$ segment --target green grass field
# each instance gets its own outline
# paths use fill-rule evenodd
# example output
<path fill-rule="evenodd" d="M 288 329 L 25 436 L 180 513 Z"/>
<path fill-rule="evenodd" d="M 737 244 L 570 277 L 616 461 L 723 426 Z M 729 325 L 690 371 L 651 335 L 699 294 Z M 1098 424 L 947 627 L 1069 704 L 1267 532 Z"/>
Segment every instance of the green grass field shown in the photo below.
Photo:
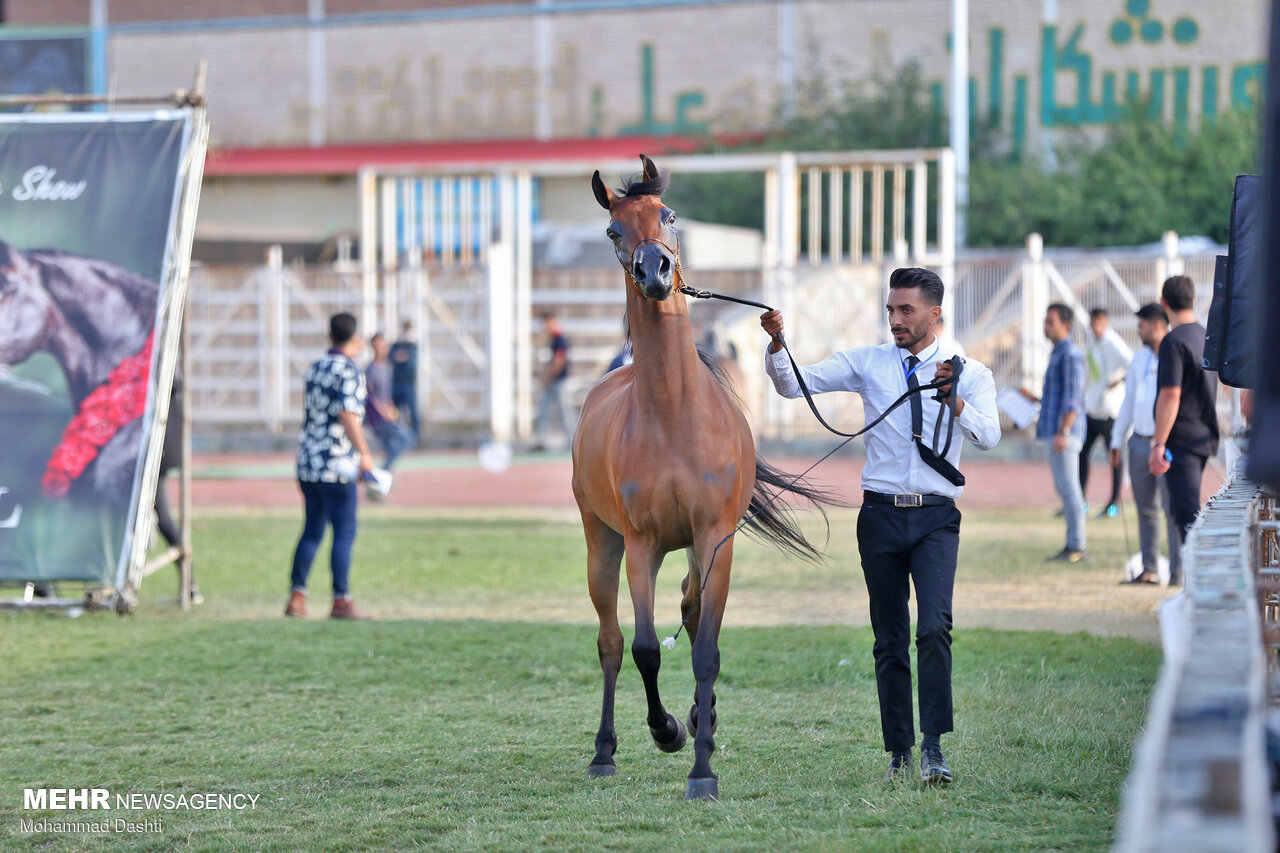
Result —
<path fill-rule="evenodd" d="M 129 849 L 726 850 L 1090 850 L 1110 845 L 1122 782 L 1159 662 L 1158 648 L 1132 639 L 963 627 L 954 640 L 957 731 L 943 740 L 958 781 L 948 790 L 884 784 L 869 629 L 849 623 L 865 621 L 848 515 L 834 515 L 829 565 L 800 565 L 757 546 L 740 545 L 722 648 L 717 769 L 723 800 L 712 804 L 681 801 L 693 753 L 661 754 L 648 739 L 640 679 L 628 659 L 619 682 L 617 777 L 586 778 L 598 716 L 600 683 L 578 526 L 568 515 L 447 516 L 376 508 L 363 517 L 353 582 L 359 604 L 381 617 L 372 623 L 287 622 L 280 617 L 298 514 L 205 515 L 196 524 L 197 573 L 208 603 L 188 616 L 177 614 L 169 576 L 148 578 L 138 613 L 127 621 L 108 613 L 0 615 L 5 664 L 0 675 L 0 712 L 10 725 L 0 745 L 0 844 L 21 849 Z M 1041 561 L 1062 530 L 1040 511 L 967 515 L 957 599 L 999 584 L 1017 591 L 1037 580 L 1066 587 L 1093 585 L 1115 598 L 1113 557 L 1124 556 L 1118 529 L 1092 525 L 1094 563 L 1046 572 Z M 19 820 L 116 818 L 122 813 L 23 811 L 22 788 L 95 786 L 116 792 L 256 794 L 255 810 L 131 812 L 128 819 L 161 821 L 162 833 L 22 833 Z M 662 683 L 667 704 L 682 716 L 693 693 L 686 641 L 664 655 Z M 745 601 L 775 602 L 783 618 L 823 601 L 837 624 L 769 624 L 767 607 L 734 617 L 738 595 Z M 671 560 L 660 584 L 660 635 L 673 630 L 682 561 Z M 318 561 L 312 581 L 313 611 L 326 608 L 327 567 Z"/>

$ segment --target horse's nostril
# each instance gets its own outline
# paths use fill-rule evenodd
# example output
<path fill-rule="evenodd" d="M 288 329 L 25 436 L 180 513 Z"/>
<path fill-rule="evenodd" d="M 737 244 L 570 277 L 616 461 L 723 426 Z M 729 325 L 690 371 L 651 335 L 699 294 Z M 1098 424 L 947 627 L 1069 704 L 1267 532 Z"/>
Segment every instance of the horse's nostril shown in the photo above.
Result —
<path fill-rule="evenodd" d="M 642 264 L 636 263 L 633 268 L 633 276 L 638 281 L 643 281 L 646 277 L 646 273 Z"/>
<path fill-rule="evenodd" d="M 669 273 L 671 266 L 670 260 L 666 256 L 662 256 L 660 260 L 659 269 L 660 274 L 665 275 Z"/>

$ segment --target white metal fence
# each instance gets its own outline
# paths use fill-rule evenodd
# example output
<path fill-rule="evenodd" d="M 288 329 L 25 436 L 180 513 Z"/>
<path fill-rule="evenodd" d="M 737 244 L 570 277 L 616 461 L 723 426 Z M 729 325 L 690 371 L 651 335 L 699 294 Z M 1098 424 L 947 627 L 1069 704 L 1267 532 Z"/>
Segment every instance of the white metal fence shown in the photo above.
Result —
<path fill-rule="evenodd" d="M 198 425 L 293 429 L 301 413 L 301 376 L 308 362 L 324 349 L 328 315 L 337 311 L 370 312 L 381 318 L 414 317 L 419 332 L 421 409 L 431 430 L 489 435 L 496 403 L 510 406 L 514 438 L 528 437 L 533 412 L 533 372 L 544 356 L 541 330 L 509 324 L 496 330 L 505 337 L 501 352 L 527 352 L 525 375 L 494 380 L 494 300 L 514 301 L 510 258 L 498 244 L 487 247 L 491 264 L 409 267 L 378 273 L 371 291 L 362 270 L 350 262 L 314 267 L 283 266 L 277 257 L 261 268 L 198 268 L 193 271 L 189 313 L 192 341 L 190 388 L 193 419 Z M 1198 285 L 1197 311 L 1204 319 L 1212 291 L 1213 255 L 1179 256 L 1175 239 L 1161 251 L 1125 252 L 1042 251 L 1033 237 L 1025 250 L 984 255 L 941 268 L 952 294 L 948 330 L 972 357 L 992 368 L 998 382 L 1038 391 L 1048 350 L 1040 328 L 1046 306 L 1055 300 L 1073 304 L 1081 314 L 1076 333 L 1083 336 L 1089 308 L 1106 307 L 1116 330 L 1137 350 L 1135 308 L 1158 297 L 1159 284 L 1170 274 L 1186 271 Z M 690 274 L 697 287 L 759 299 L 784 308 L 798 358 L 813 361 L 836 349 L 886 341 L 883 306 L 888 271 L 901 262 L 809 263 L 807 258 L 790 270 L 698 271 Z M 602 373 L 622 342 L 623 284 L 617 268 L 589 269 L 533 269 L 528 295 L 529 311 L 555 310 L 572 342 L 570 394 L 577 402 Z M 754 310 L 701 301 L 690 308 L 701 329 L 732 345 L 739 359 L 739 389 L 762 437 L 803 437 L 820 431 L 798 402 L 779 399 L 765 388 L 757 368 L 762 340 Z M 821 401 L 825 412 L 851 428 L 860 421 L 860 406 L 849 394 Z M 389 294 L 395 294 L 395 312 L 387 310 Z"/>

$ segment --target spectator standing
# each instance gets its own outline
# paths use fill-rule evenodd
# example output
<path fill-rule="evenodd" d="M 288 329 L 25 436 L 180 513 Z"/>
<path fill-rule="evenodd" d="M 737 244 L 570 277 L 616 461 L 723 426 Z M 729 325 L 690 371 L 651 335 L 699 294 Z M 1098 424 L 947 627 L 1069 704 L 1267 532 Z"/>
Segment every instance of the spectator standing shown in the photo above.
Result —
<path fill-rule="evenodd" d="M 550 358 L 540 374 L 541 393 L 535 428 L 536 442 L 535 449 L 542 450 L 546 448 L 551 412 L 555 412 L 566 434 L 571 436 L 573 427 L 564 397 L 564 388 L 569 370 L 568 356 L 569 343 L 556 316 L 549 312 L 542 315 L 545 330 L 549 340 Z"/>
<path fill-rule="evenodd" d="M 1199 512 L 1202 475 L 1208 458 L 1216 454 L 1219 441 L 1219 429 L 1216 410 L 1217 379 L 1202 367 L 1206 329 L 1196 321 L 1193 309 L 1195 290 L 1193 280 L 1183 274 L 1166 279 L 1162 288 L 1162 303 L 1173 327 L 1160 343 L 1154 437 L 1149 455 L 1149 468 L 1152 474 L 1166 477 L 1172 511 L 1183 541 Z"/>
<path fill-rule="evenodd" d="M 1044 379 L 1036 437 L 1048 443 L 1048 454 L 1055 487 L 1062 501 L 1066 528 L 1066 543 L 1062 551 L 1050 557 L 1049 561 L 1081 562 L 1088 559 L 1084 504 L 1079 481 L 1079 457 L 1085 434 L 1083 402 L 1085 373 L 1083 356 L 1072 338 L 1073 313 L 1066 304 L 1054 303 L 1048 307 L 1044 323 L 1044 334 L 1054 344 Z"/>
<path fill-rule="evenodd" d="M 386 456 L 383 467 L 390 470 L 399 455 L 413 443 L 413 435 L 402 425 L 399 411 L 393 400 L 393 370 L 389 357 L 390 347 L 383 333 L 377 333 L 370 339 L 370 346 L 373 352 L 373 359 L 365 371 L 367 394 L 365 421 L 383 446 Z"/>
<path fill-rule="evenodd" d="M 414 445 L 421 439 L 421 429 L 418 406 L 417 383 L 419 348 L 414 339 L 414 328 L 411 320 L 405 319 L 402 324 L 401 337 L 390 347 L 389 358 L 392 367 L 391 390 L 391 400 L 403 417 L 402 425 L 409 428 Z"/>
<path fill-rule="evenodd" d="M 1159 528 L 1158 524 L 1161 504 L 1166 517 L 1170 578 L 1180 578 L 1181 536 L 1171 511 L 1170 497 L 1166 480 L 1152 474 L 1149 465 L 1150 448 L 1155 429 L 1155 406 L 1157 397 L 1158 351 L 1168 329 L 1168 316 L 1159 304 L 1149 303 L 1138 310 L 1138 335 L 1144 345 L 1131 362 L 1125 382 L 1125 395 L 1113 426 L 1109 442 L 1111 463 L 1118 470 L 1122 462 L 1122 450 L 1127 440 L 1130 481 L 1138 517 L 1142 572 L 1126 583 L 1158 583 Z"/>
<path fill-rule="evenodd" d="M 867 461 L 862 473 L 864 500 L 857 520 L 857 535 L 875 639 L 873 650 L 884 746 L 891 756 L 886 782 L 908 775 L 915 736 L 912 711 L 909 596 L 914 585 L 918 616 L 916 635 L 921 743 L 921 778 L 928 783 L 950 783 L 953 777 L 940 749 L 940 736 L 953 730 L 951 630 L 953 589 L 958 552 L 961 515 L 954 502 L 964 491 L 957 467 L 964 441 L 954 441 L 944 458 L 919 442 L 926 423 L 933 423 L 941 408 L 933 395 L 914 394 L 865 437 Z M 812 392 L 851 391 L 861 395 L 869 422 L 912 387 L 952 377 L 951 352 L 939 343 L 934 332 L 944 293 L 943 281 L 930 270 L 906 268 L 892 272 L 887 308 L 894 343 L 839 352 L 799 371 Z M 991 371 L 976 361 L 967 361 L 958 381 L 941 389 L 957 396 L 957 428 L 969 442 L 984 450 L 995 446 L 1001 436 Z M 793 399 L 802 393 L 788 356 L 781 348 L 782 315 L 776 310 L 761 315 L 761 327 L 773 337 L 765 353 L 765 368 L 779 394 Z"/>
<path fill-rule="evenodd" d="M 1100 441 L 1106 452 L 1119 407 L 1123 401 L 1125 378 L 1134 354 L 1130 348 L 1110 326 L 1107 311 L 1099 307 L 1090 311 L 1090 333 L 1087 337 L 1086 355 L 1087 381 L 1085 394 L 1086 431 L 1079 462 L 1079 475 L 1081 492 L 1087 502 L 1087 486 L 1090 470 L 1090 457 L 1094 444 Z M 1122 478 L 1121 467 L 1111 466 L 1111 490 L 1107 503 L 1098 514 L 1098 518 L 1117 517 Z"/>
<path fill-rule="evenodd" d="M 363 349 L 355 318 L 346 312 L 330 317 L 330 351 L 311 365 L 306 374 L 303 424 L 299 438 L 297 475 L 304 502 L 305 524 L 293 557 L 290 598 L 284 615 L 299 618 L 307 616 L 306 583 L 317 550 L 328 526 L 332 526 L 331 565 L 333 596 L 331 618 L 346 619 L 368 618 L 356 609 L 349 593 L 350 558 L 357 527 L 357 478 L 372 471 L 372 458 L 361 425 L 365 412 L 366 392 L 365 377 L 353 360 Z"/>
<path fill-rule="evenodd" d="M 170 505 L 167 481 L 169 472 L 182 468 L 182 441 L 184 412 L 182 379 L 175 376 L 170 398 L 166 429 L 164 437 L 154 507 L 159 531 L 169 546 L 179 548 L 182 552 L 179 559 L 190 558 L 190 554 L 183 545 L 180 527 L 173 517 Z M 193 605 L 204 604 L 204 599 L 200 592 L 192 570 L 189 602 Z M 175 564 L 181 577 L 181 562 Z M 180 587 L 180 595 L 185 594 Z"/>

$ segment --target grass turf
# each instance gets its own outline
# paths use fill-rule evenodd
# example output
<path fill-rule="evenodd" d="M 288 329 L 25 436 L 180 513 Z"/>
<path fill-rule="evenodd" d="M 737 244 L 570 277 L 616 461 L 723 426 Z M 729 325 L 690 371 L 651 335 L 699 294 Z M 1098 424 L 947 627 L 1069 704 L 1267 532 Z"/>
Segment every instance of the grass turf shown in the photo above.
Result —
<path fill-rule="evenodd" d="M 696 805 L 680 800 L 693 753 L 661 754 L 649 743 L 639 676 L 626 660 L 618 699 L 619 776 L 598 781 L 585 778 L 598 716 L 600 683 L 593 626 L 406 618 L 358 624 L 280 621 L 283 578 L 296 518 L 202 517 L 195 530 L 201 582 L 211 602 L 188 618 L 174 615 L 170 580 L 149 580 L 138 615 L 126 621 L 103 612 L 74 620 L 42 613 L 0 617 L 6 664 L 0 677 L 0 712 L 11 724 L 0 749 L 8 790 L 0 792 L 0 843 L 30 849 L 106 849 L 121 846 L 121 836 L 93 833 L 22 834 L 19 819 L 93 819 L 122 813 L 22 811 L 23 787 L 106 787 L 114 792 L 246 793 L 260 798 L 252 811 L 124 812 L 130 820 L 160 819 L 164 832 L 126 836 L 135 849 L 235 849 L 662 850 L 945 850 L 1104 849 L 1111 841 L 1119 790 L 1158 664 L 1159 650 L 1134 640 L 968 629 L 955 635 L 957 731 L 943 740 L 958 781 L 948 791 L 879 783 L 883 771 L 869 629 L 843 626 L 727 627 L 723 635 L 717 768 L 723 801 Z M 587 621 L 580 537 L 571 521 L 399 517 L 374 513 L 364 521 L 356 555 L 361 604 L 377 611 L 436 607 L 438 595 L 461 606 L 483 600 L 547 602 L 569 595 L 585 609 L 558 614 L 562 621 Z M 669 708 L 682 717 L 693 689 L 684 641 L 664 656 L 662 687 Z M 744 586 L 782 559 L 739 549 Z M 682 566 L 664 572 L 665 602 L 672 614 Z M 823 584 L 822 569 L 799 568 L 785 586 Z M 324 589 L 325 567 L 318 563 L 312 589 Z"/>

